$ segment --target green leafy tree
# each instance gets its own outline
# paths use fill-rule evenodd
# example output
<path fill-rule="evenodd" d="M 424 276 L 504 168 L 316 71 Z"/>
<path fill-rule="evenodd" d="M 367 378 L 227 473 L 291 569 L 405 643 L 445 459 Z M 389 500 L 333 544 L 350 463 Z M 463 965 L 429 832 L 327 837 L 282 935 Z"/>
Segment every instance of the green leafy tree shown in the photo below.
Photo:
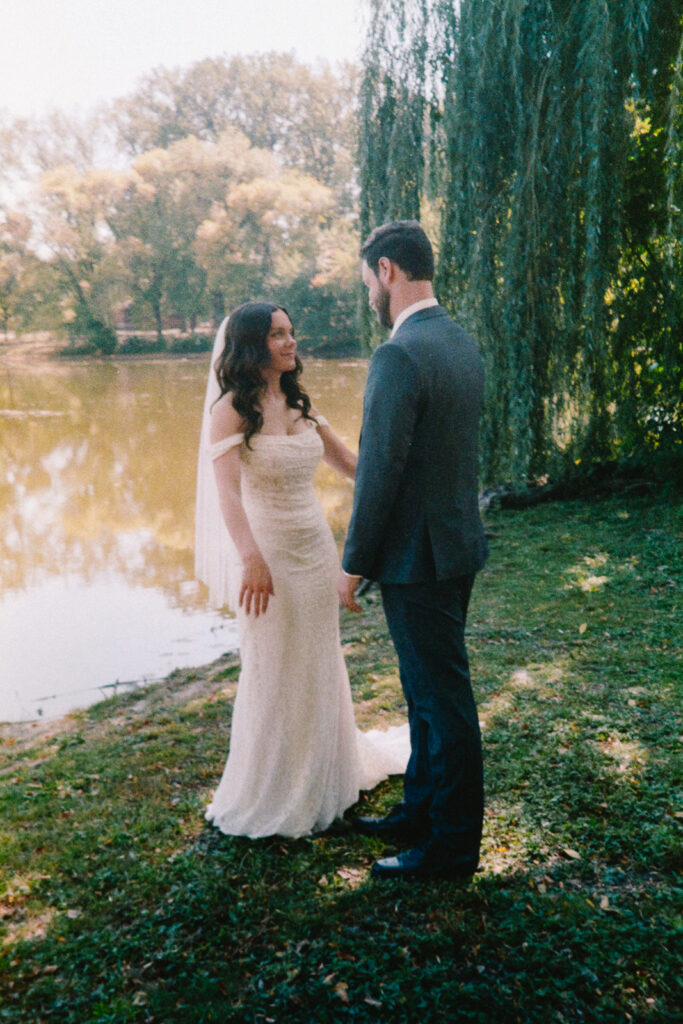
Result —
<path fill-rule="evenodd" d="M 420 2 L 408 4 L 401 0 L 371 0 L 371 22 L 364 58 L 364 73 L 360 90 L 360 108 L 362 129 L 359 148 L 361 181 L 360 222 L 361 234 L 364 238 L 374 226 L 390 220 L 419 218 L 424 180 L 425 160 L 425 122 L 427 83 L 427 4 Z M 361 319 L 364 334 L 373 348 L 382 336 L 366 303 L 361 303 Z"/>
<path fill-rule="evenodd" d="M 357 129 L 355 116 L 357 71 L 347 64 L 334 73 L 326 65 L 314 70 L 287 54 L 269 53 L 244 57 L 205 59 L 186 69 L 158 69 L 151 73 L 133 94 L 114 103 L 113 118 L 121 148 L 133 157 L 154 148 L 166 148 L 188 136 L 214 142 L 229 126 L 242 132 L 257 149 L 264 149 L 274 154 L 282 165 L 310 175 L 332 189 L 345 211 L 351 209 L 356 199 L 355 156 Z"/>
<path fill-rule="evenodd" d="M 614 378 L 616 432 L 623 448 L 644 451 L 660 447 L 674 448 L 680 445 L 681 409 L 683 402 L 683 249 L 683 167 L 682 154 L 683 100 L 683 37 L 668 74 L 661 76 L 653 66 L 642 95 L 628 106 L 628 115 L 632 122 L 633 143 L 626 169 L 626 190 L 622 206 L 623 234 L 618 268 L 606 298 L 612 320 L 615 363 L 620 371 Z M 652 27 L 651 49 L 661 49 L 663 34 L 668 45 L 675 36 L 673 22 L 660 19 Z"/>
<path fill-rule="evenodd" d="M 288 287 L 285 299 L 296 312 L 296 328 L 302 347 L 318 355 L 357 355 L 361 352 L 358 294 L 359 284 L 358 233 L 356 220 L 333 217 L 324 229 L 317 234 L 317 250 L 315 254 L 315 272 L 303 274 Z"/>
<path fill-rule="evenodd" d="M 62 286 L 62 324 L 73 341 L 85 339 L 104 353 L 112 352 L 116 346 L 116 336 L 113 327 L 113 311 L 122 295 L 119 267 L 112 254 L 113 239 L 106 223 L 113 213 L 120 180 L 119 173 L 92 171 L 82 175 L 71 165 L 46 172 L 40 179 L 37 221 L 40 229 L 39 244 L 51 254 L 49 262 Z"/>
<path fill-rule="evenodd" d="M 113 348 L 116 311 L 125 305 L 135 328 L 155 326 L 159 339 L 170 315 L 181 316 L 189 327 L 206 318 L 220 319 L 227 308 L 248 295 L 267 291 L 306 307 L 300 318 L 312 343 L 325 348 L 334 342 L 333 332 L 344 332 L 344 347 L 355 333 L 355 278 L 349 295 L 330 274 L 355 252 L 358 244 L 353 235 L 358 194 L 355 160 L 356 133 L 355 69 L 307 68 L 289 55 L 267 54 L 258 57 L 208 60 L 183 70 L 156 69 L 133 95 L 88 118 L 76 119 L 57 114 L 41 121 L 1 122 L 0 133 L 10 155 L 2 172 L 12 178 L 38 176 L 37 197 L 29 202 L 35 258 L 61 290 L 60 324 L 74 341 L 87 339 L 102 348 Z M 131 164 L 126 168 L 118 154 L 103 145 L 115 137 Z"/>
<path fill-rule="evenodd" d="M 291 171 L 282 171 L 235 184 L 227 190 L 223 202 L 215 206 L 211 216 L 200 226 L 197 237 L 197 247 L 208 274 L 212 289 L 222 291 L 228 305 L 234 305 L 256 294 L 273 294 L 287 287 L 309 268 L 314 273 L 319 234 L 333 208 L 332 192 L 310 176 Z"/>
<path fill-rule="evenodd" d="M 483 438 L 483 467 L 489 480 L 524 480 L 662 441 L 653 428 L 653 409 L 673 436 L 680 437 L 681 378 L 680 138 L 682 2 L 662 4 L 649 0 L 467 0 L 372 0 L 372 28 L 364 63 L 362 170 L 364 227 L 387 217 L 414 216 L 428 198 L 441 209 L 438 280 L 439 296 L 478 336 L 487 362 L 488 393 Z M 402 133 L 427 166 L 423 176 L 406 166 L 404 153 L 391 150 L 394 111 L 410 106 L 397 103 L 397 82 L 424 99 L 423 135 Z"/>
<path fill-rule="evenodd" d="M 31 258 L 28 246 L 31 232 L 30 218 L 11 212 L 2 216 L 0 223 L 0 326 L 7 340 L 10 328 L 20 319 L 21 305 L 24 294 L 24 283 Z"/>

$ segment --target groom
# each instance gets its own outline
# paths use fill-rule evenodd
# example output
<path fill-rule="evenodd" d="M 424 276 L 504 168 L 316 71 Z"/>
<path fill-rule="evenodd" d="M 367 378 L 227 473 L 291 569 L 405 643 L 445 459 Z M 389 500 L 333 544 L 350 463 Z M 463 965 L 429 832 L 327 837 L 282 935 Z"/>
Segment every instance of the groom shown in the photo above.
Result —
<path fill-rule="evenodd" d="M 354 594 L 362 576 L 379 582 L 388 626 L 398 655 L 401 681 L 408 707 L 412 753 L 405 773 L 403 801 L 384 818 L 356 818 L 355 825 L 362 833 L 404 842 L 411 849 L 377 861 L 372 868 L 373 877 L 435 878 L 469 877 L 477 868 L 483 816 L 483 771 L 478 717 L 471 687 L 464 633 L 468 603 L 476 572 L 486 563 L 487 546 L 478 510 L 477 467 L 477 434 L 484 384 L 483 363 L 474 342 L 438 304 L 433 292 L 434 257 L 429 239 L 416 221 L 395 221 L 375 229 L 362 247 L 362 275 L 371 306 L 391 334 L 372 356 L 367 380 L 353 508 L 339 582 L 340 602 L 347 608 L 360 612 Z"/>

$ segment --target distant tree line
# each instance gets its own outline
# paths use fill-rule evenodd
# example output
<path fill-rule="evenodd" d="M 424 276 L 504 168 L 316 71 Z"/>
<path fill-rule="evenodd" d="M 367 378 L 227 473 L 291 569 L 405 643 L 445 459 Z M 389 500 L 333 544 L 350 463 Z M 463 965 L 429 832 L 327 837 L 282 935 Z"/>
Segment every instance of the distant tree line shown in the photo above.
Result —
<path fill-rule="evenodd" d="M 292 307 L 293 318 L 306 346 L 315 351 L 358 349 L 357 236 L 357 89 L 353 67 L 311 69 L 285 54 L 204 60 L 184 70 L 156 70 L 130 95 L 78 121 L 57 112 L 39 122 L 0 120 L 0 141 L 4 155 L 0 178 L 0 318 L 4 333 L 41 328 L 65 331 L 74 343 L 83 341 L 105 352 L 116 347 L 116 326 L 155 331 L 160 340 L 169 322 L 193 331 L 199 323 L 219 321 L 228 309 L 247 299 L 267 296 Z"/>
<path fill-rule="evenodd" d="M 607 459 L 670 453 L 679 471 L 683 448 L 683 14 L 683 0 L 385 0 L 370 0 L 371 18 L 360 89 L 361 129 L 361 231 L 393 217 L 419 217 L 432 228 L 439 252 L 437 285 L 440 298 L 477 336 L 486 358 L 488 386 L 482 452 L 485 479 L 526 481 Z"/>

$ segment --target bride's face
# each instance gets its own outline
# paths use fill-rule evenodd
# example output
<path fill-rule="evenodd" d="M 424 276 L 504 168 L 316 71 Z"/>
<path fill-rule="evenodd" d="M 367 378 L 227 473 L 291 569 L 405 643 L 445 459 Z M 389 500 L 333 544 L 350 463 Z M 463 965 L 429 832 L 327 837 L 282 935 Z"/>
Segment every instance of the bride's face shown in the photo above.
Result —
<path fill-rule="evenodd" d="M 294 337 L 292 325 L 286 313 L 281 310 L 275 310 L 272 314 L 271 325 L 267 338 L 267 346 L 270 357 L 268 368 L 282 373 L 296 369 L 296 341 Z"/>

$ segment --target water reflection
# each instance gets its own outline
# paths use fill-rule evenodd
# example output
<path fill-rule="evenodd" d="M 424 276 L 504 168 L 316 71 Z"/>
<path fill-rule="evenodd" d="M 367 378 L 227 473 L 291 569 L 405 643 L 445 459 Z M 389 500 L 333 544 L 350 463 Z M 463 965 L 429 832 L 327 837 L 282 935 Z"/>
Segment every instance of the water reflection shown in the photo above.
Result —
<path fill-rule="evenodd" d="M 114 683 L 162 676 L 175 667 L 205 663 L 237 645 L 233 620 L 208 608 L 204 588 L 193 583 L 194 496 L 197 440 L 209 358 L 66 366 L 46 362 L 24 369 L 0 367 L 0 720 L 20 720 L 42 713 L 52 716 L 99 698 L 99 689 Z M 317 404 L 343 436 L 354 445 L 359 432 L 365 364 L 313 361 L 306 365 L 304 380 Z M 317 479 L 319 494 L 336 535 L 341 539 L 349 516 L 351 486 L 322 466 Z"/>

